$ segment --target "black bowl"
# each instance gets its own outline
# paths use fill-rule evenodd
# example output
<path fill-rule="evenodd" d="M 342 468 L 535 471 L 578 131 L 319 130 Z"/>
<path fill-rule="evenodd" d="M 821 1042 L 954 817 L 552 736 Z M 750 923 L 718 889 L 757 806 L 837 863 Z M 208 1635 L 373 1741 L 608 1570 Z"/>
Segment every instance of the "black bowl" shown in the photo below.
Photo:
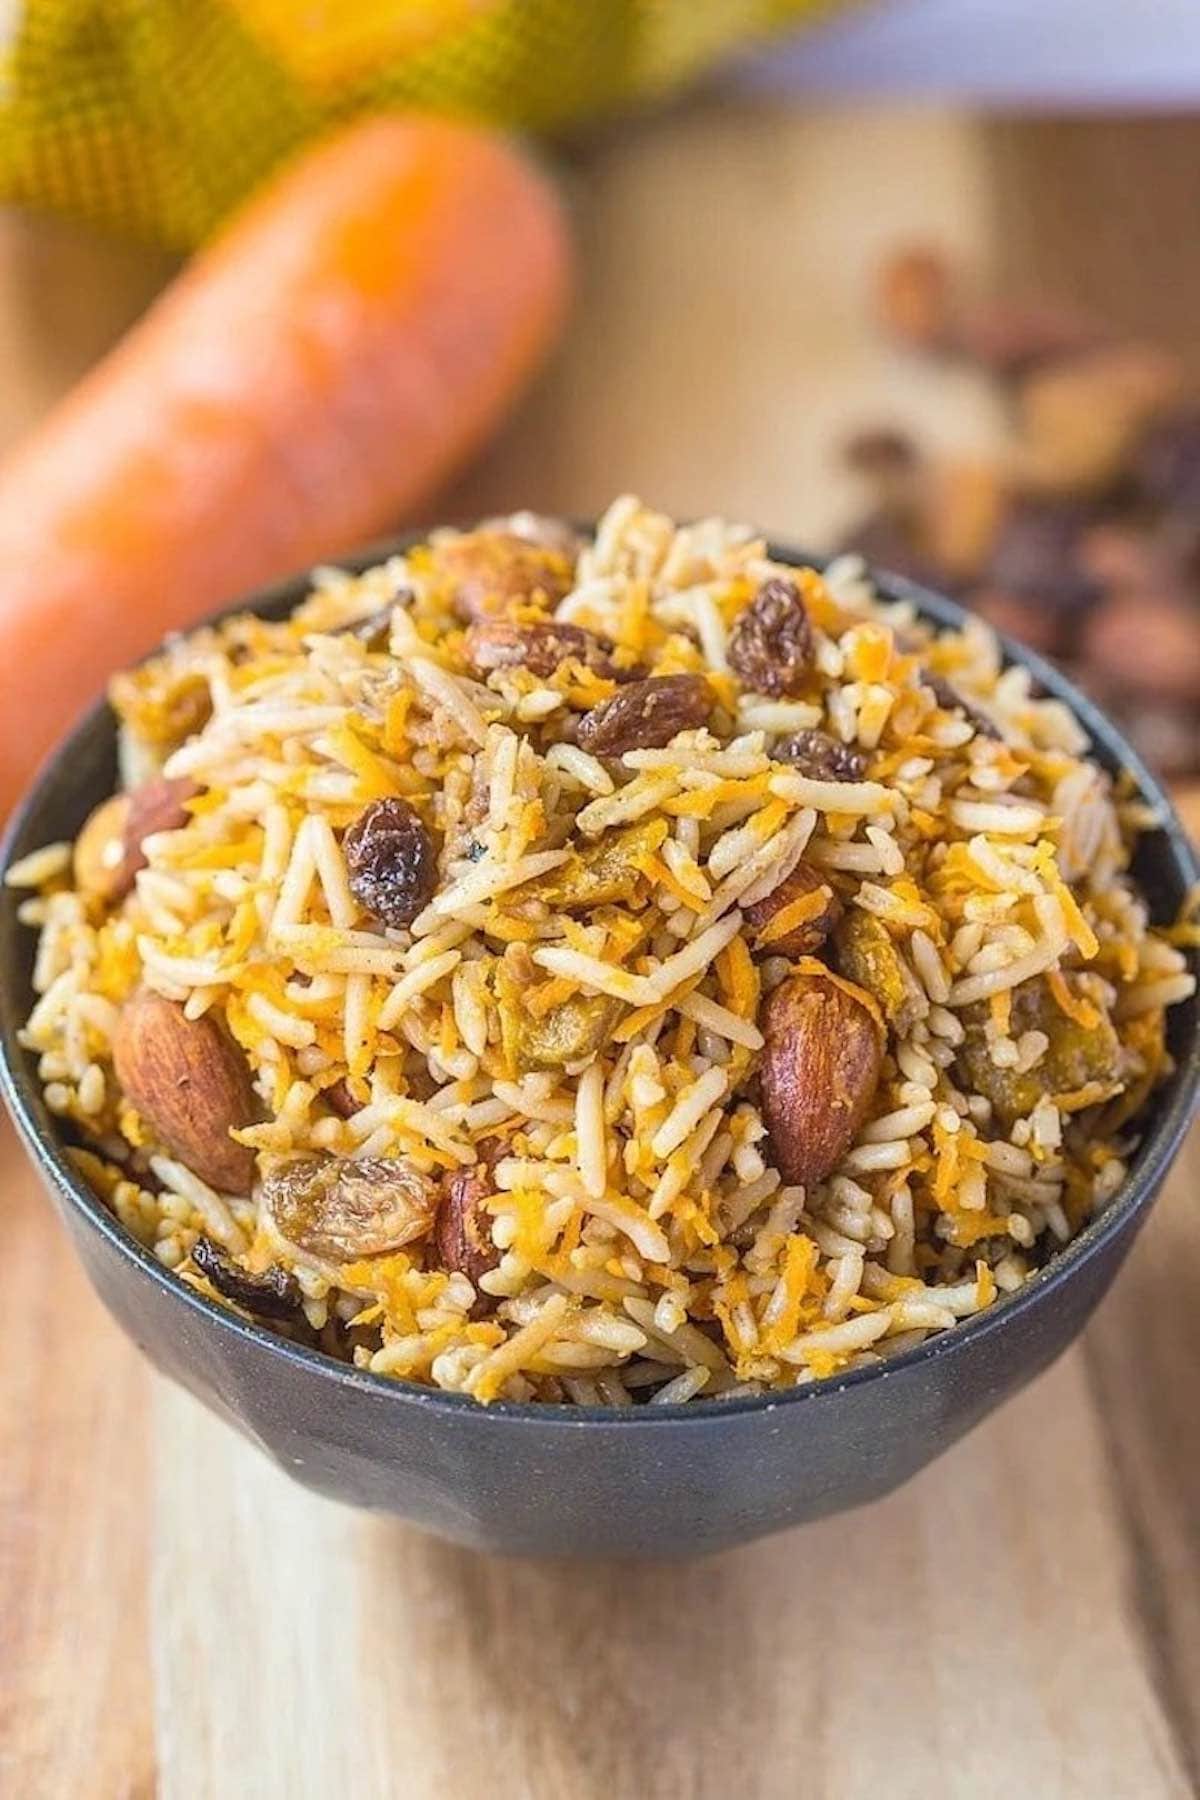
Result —
<path fill-rule="evenodd" d="M 0 1079 L 16 1121 L 102 1301 L 155 1365 L 236 1426 L 304 1484 L 343 1501 L 396 1514 L 461 1543 L 494 1551 L 585 1556 L 614 1554 L 671 1557 L 712 1551 L 883 1496 L 935 1457 L 1049 1364 L 1075 1337 L 1116 1274 L 1160 1188 L 1189 1120 L 1200 1075 L 1200 1013 L 1195 999 L 1173 1010 L 1170 1030 L 1177 1072 L 1156 1096 L 1139 1153 L 1124 1188 L 1108 1209 L 1017 1294 L 895 1360 L 782 1395 L 705 1400 L 681 1407 L 614 1409 L 495 1404 L 485 1410 L 469 1399 L 362 1373 L 251 1325 L 187 1287 L 135 1242 L 74 1172 L 16 1032 L 30 1005 L 33 934 L 16 921 L 17 896 L 6 889 L 0 902 Z M 1116 729 L 1052 667 L 1028 650 L 1005 644 L 1045 690 L 1065 700 L 1086 727 L 1098 759 L 1112 770 L 1127 769 L 1164 824 L 1142 841 L 1135 869 L 1158 921 L 1173 917 L 1200 870 L 1180 824 L 1160 787 Z M 115 781 L 115 721 L 102 702 L 53 755 L 8 833 L 0 867 L 75 831 Z M 898 579 L 880 577 L 880 589 L 946 626 L 962 622 L 960 607 Z M 301 576 L 242 603 L 270 617 L 287 613 L 308 585 Z M 346 559 L 348 568 L 364 568 L 411 538 Z M 784 561 L 813 560 L 779 548 Z"/>

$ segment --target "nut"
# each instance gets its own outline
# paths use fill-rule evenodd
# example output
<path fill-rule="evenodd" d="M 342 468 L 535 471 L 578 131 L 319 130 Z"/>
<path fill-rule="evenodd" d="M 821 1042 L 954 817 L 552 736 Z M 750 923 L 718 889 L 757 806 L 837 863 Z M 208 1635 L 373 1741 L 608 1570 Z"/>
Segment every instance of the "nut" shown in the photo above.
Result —
<path fill-rule="evenodd" d="M 768 995 L 760 1019 L 765 1041 L 761 1067 L 763 1107 L 775 1162 L 787 1184 L 808 1187 L 830 1175 L 852 1144 L 868 1113 L 878 1083 L 883 1059 L 883 1036 L 866 996 L 826 972 L 813 970 L 789 977 Z"/>
<path fill-rule="evenodd" d="M 442 1181 L 442 1195 L 435 1228 L 435 1243 L 439 1257 L 445 1269 L 464 1274 L 478 1292 L 481 1277 L 499 1265 L 500 1253 L 491 1238 L 490 1221 L 483 1204 L 495 1191 L 490 1157 L 485 1156 L 474 1167 L 447 1172 Z M 486 1294 L 479 1294 L 473 1312 L 478 1313 L 495 1304 Z"/>
<path fill-rule="evenodd" d="M 271 1172 L 262 1183 L 262 1201 L 282 1236 L 301 1250 L 326 1260 L 345 1261 L 386 1253 L 427 1234 L 433 1223 L 439 1196 L 436 1183 L 404 1158 L 385 1157 L 354 1159 L 324 1157 L 290 1163 Z"/>
<path fill-rule="evenodd" d="M 478 621 L 466 632 L 465 652 L 468 663 L 480 676 L 504 667 L 524 667 L 541 680 L 552 676 L 561 664 L 571 658 L 597 674 L 609 678 L 617 678 L 617 671 L 610 654 L 612 646 L 593 633 L 576 626 L 551 620 L 522 623 L 497 618 Z"/>
<path fill-rule="evenodd" d="M 178 829 L 189 821 L 185 803 L 199 790 L 192 780 L 154 777 L 127 793 L 112 796 L 90 815 L 77 839 L 74 857 L 75 882 L 80 891 L 100 899 L 107 905 L 116 905 L 133 887 L 137 872 L 148 863 L 142 845 L 151 834 Z"/>
<path fill-rule="evenodd" d="M 132 885 L 132 873 L 126 881 L 125 829 L 130 810 L 130 797 L 126 794 L 116 794 L 100 804 L 89 816 L 76 838 L 73 855 L 73 870 L 75 886 L 83 896 L 97 899 L 106 905 L 114 905 Z"/>
<path fill-rule="evenodd" d="M 1135 343 L 1048 368 L 1027 381 L 1020 400 L 1024 442 L 1021 472 L 1028 485 L 1046 493 L 1089 494 L 1106 490 L 1129 471 L 1146 430 L 1168 410 L 1179 394 L 1182 377 L 1177 363 L 1167 354 Z"/>
<path fill-rule="evenodd" d="M 664 747 L 677 733 L 704 725 L 715 703 L 712 690 L 704 676 L 689 673 L 636 680 L 580 718 L 577 737 L 580 747 L 593 754 L 614 757 L 635 749 Z"/>
<path fill-rule="evenodd" d="M 509 616 L 521 604 L 553 605 L 570 591 L 573 581 L 573 561 L 560 550 L 534 543 L 512 531 L 482 529 L 445 540 L 430 549 L 434 578 L 446 587 L 455 611 L 467 621 Z"/>
<path fill-rule="evenodd" d="M 205 1181 L 222 1192 L 247 1194 L 254 1179 L 254 1152 L 231 1138 L 230 1131 L 253 1124 L 258 1111 L 247 1065 L 241 1051 L 208 1013 L 190 1021 L 179 1005 L 146 988 L 126 1002 L 114 1039 L 113 1056 L 117 1078 L 127 1098 L 165 1146 Z"/>
<path fill-rule="evenodd" d="M 815 954 L 841 916 L 842 904 L 822 872 L 803 860 L 798 862 L 789 874 L 765 895 L 744 908 L 744 917 L 757 935 L 757 947 L 775 954 L 791 957 Z M 801 916 L 793 924 L 786 916 L 797 911 Z"/>

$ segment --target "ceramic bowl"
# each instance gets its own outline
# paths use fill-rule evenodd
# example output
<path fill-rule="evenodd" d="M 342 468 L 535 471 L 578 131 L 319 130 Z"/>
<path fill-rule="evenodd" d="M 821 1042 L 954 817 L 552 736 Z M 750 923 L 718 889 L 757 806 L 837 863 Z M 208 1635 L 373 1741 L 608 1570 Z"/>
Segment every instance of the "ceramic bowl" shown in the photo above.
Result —
<path fill-rule="evenodd" d="M 469 1399 L 363 1373 L 280 1338 L 204 1298 L 164 1268 L 127 1233 L 73 1170 L 16 1031 L 29 1009 L 34 935 L 18 923 L 16 894 L 0 894 L 0 1079 L 20 1132 L 102 1302 L 162 1373 L 184 1386 L 304 1484 L 345 1502 L 402 1516 L 429 1531 L 489 1551 L 577 1556 L 681 1557 L 716 1550 L 881 1497 L 930 1462 L 1039 1373 L 1075 1338 L 1117 1273 L 1159 1190 L 1188 1123 L 1200 1077 L 1200 1019 L 1195 999 L 1171 1010 L 1170 1035 L 1177 1071 L 1155 1097 L 1129 1178 L 1115 1201 L 1017 1294 L 894 1360 L 784 1394 L 620 1410 L 496 1404 L 484 1409 Z M 1115 727 L 1047 662 L 1009 642 L 1006 656 L 1027 666 L 1043 689 L 1063 699 L 1082 722 L 1103 765 L 1128 772 L 1163 824 L 1141 841 L 1135 870 L 1158 922 L 1173 917 L 1200 868 L 1165 794 Z M 101 702 L 52 755 L 7 834 L 0 866 L 75 832 L 116 780 L 113 713 Z M 884 596 L 909 599 L 937 624 L 958 625 L 963 616 L 956 604 L 896 579 L 880 576 Z M 267 617 L 286 614 L 308 586 L 301 576 L 242 602 Z M 357 570 L 413 540 L 401 540 L 344 560 Z M 814 560 L 777 546 L 783 561 Z"/>

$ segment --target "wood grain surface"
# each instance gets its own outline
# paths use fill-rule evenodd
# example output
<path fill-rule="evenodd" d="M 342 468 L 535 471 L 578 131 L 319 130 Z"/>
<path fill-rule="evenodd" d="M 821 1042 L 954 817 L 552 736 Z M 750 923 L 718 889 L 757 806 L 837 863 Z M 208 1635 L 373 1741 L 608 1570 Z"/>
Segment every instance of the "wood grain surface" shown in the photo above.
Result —
<path fill-rule="evenodd" d="M 1200 1793 L 1200 1231 L 1200 1140 L 1194 1135 L 1119 1284 L 1079 1345 L 1031 1388 L 905 1489 L 874 1507 L 689 1567 L 571 1566 L 485 1560 L 305 1494 L 190 1399 L 155 1379 L 92 1298 L 8 1129 L 0 1136 L 0 1793 L 26 1800 L 251 1800 L 353 1794 L 356 1800 L 632 1800 L 641 1796 L 956 1797 L 1167 1797 Z M 451 500 L 461 514 L 521 502 L 585 513 L 629 485 L 684 513 L 715 506 L 816 541 L 846 516 L 851 497 L 826 473 L 831 444 L 859 418 L 913 417 L 935 442 L 983 442 L 994 426 L 988 397 L 966 376 L 929 381 L 873 343 L 864 323 L 864 279 L 880 247 L 914 231 L 942 237 L 982 264 L 1003 263 L 995 235 L 1031 170 L 1012 146 L 955 117 L 772 111 L 707 102 L 614 136 L 578 156 L 570 174 L 585 256 L 581 304 L 569 345 L 519 421 Z M 13 437 L 104 344 L 150 292 L 162 265 L 91 243 L 63 226 L 0 221 L 0 439 Z M 1163 221 L 1161 280 L 1190 255 Z M 1072 139 L 1081 184 L 1090 164 Z"/>

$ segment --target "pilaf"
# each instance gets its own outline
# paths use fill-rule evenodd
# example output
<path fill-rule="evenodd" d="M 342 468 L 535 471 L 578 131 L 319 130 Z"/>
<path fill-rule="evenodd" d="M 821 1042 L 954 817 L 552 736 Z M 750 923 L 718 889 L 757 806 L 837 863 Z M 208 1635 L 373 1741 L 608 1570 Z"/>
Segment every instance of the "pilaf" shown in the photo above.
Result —
<path fill-rule="evenodd" d="M 1038 697 L 980 622 L 934 636 L 909 606 L 879 601 L 860 563 L 844 557 L 823 573 L 774 562 L 753 532 L 712 519 L 685 527 L 622 497 L 588 539 L 529 513 L 431 539 L 359 576 L 318 570 L 310 596 L 282 623 L 241 614 L 177 639 L 110 688 L 120 725 L 122 790 L 93 814 L 74 843 L 45 847 L 8 872 L 40 937 L 25 1041 L 80 1169 L 127 1228 L 188 1284 L 284 1334 L 377 1373 L 492 1398 L 626 1406 L 792 1387 L 895 1354 L 1011 1293 L 1117 1193 L 1136 1145 L 1139 1108 L 1169 1069 L 1164 1013 L 1195 989 L 1186 958 L 1195 924 L 1155 930 L 1126 869 L 1145 811 L 1088 758 L 1085 733 L 1061 702 Z"/>

